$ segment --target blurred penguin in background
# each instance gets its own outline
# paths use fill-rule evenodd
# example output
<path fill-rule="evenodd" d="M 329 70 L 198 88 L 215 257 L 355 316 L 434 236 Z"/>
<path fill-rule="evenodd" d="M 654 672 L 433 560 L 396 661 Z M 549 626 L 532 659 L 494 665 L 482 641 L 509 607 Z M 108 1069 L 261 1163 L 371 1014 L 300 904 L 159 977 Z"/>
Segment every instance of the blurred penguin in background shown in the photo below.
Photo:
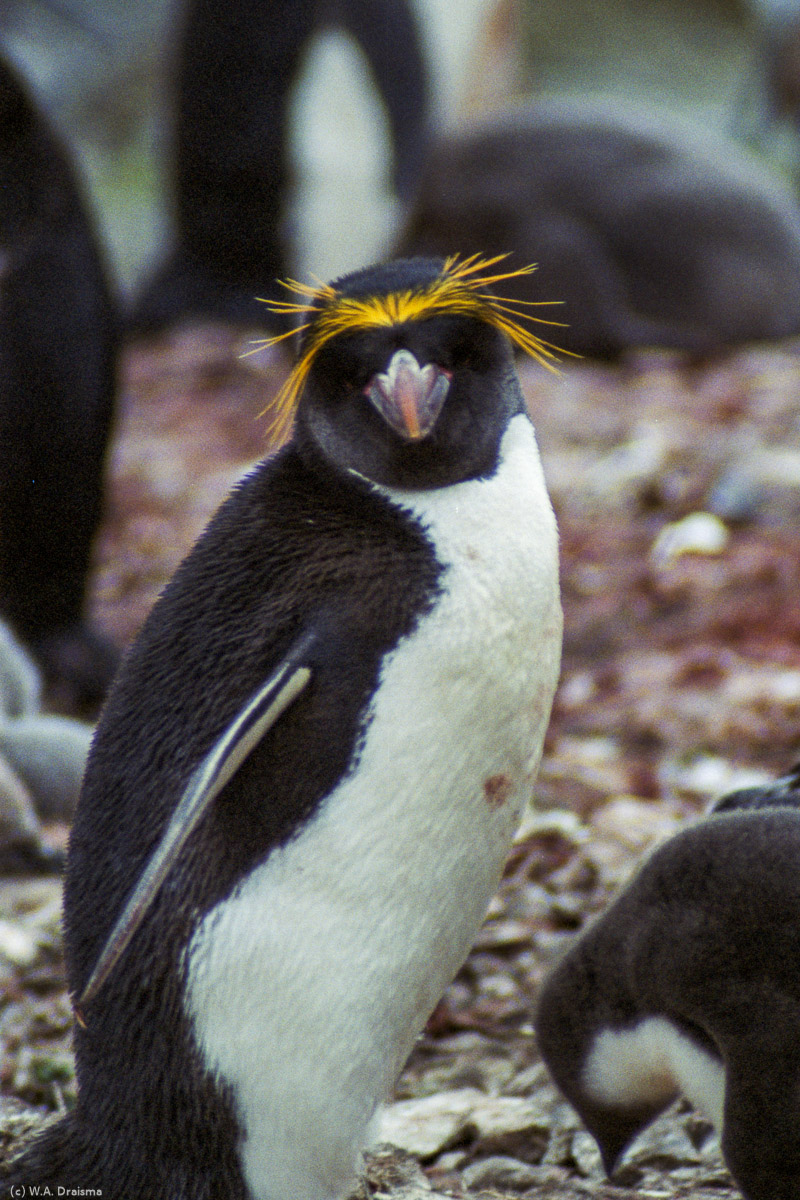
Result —
<path fill-rule="evenodd" d="M 101 516 L 105 457 L 111 426 L 116 381 L 117 317 L 98 242 L 67 153 L 7 62 L 0 61 L 0 612 L 35 656 L 43 670 L 49 698 L 66 710 L 92 709 L 101 701 L 116 664 L 117 652 L 85 621 L 86 594 L 93 539 Z"/>
<path fill-rule="evenodd" d="M 364 52 L 387 110 L 394 152 L 394 185 L 402 200 L 411 196 L 424 152 L 428 109 L 428 88 L 418 32 L 408 0 L 189 0 L 184 13 L 174 93 L 174 127 L 171 166 L 174 236 L 171 252 L 141 294 L 130 319 L 134 332 L 153 332 L 186 320 L 214 320 L 236 325 L 275 325 L 275 319 L 256 297 L 278 295 L 275 280 L 287 271 L 286 202 L 291 179 L 288 120 L 293 88 L 312 38 L 322 27 L 336 25 L 350 35 Z"/>
<path fill-rule="evenodd" d="M 763 77 L 767 114 L 771 118 L 796 120 L 800 111 L 800 3 L 796 0 L 748 0 L 747 7 L 757 34 L 757 66 Z"/>
<path fill-rule="evenodd" d="M 675 3 L 577 0 L 505 0 L 499 7 L 506 19 L 505 51 L 516 74 L 516 104 L 501 96 L 462 113 L 458 124 L 441 132 L 427 156 L 415 204 L 394 249 L 399 255 L 515 251 L 518 263 L 538 262 L 538 274 L 517 282 L 517 298 L 536 303 L 551 295 L 563 298 L 563 307 L 546 314 L 567 324 L 555 337 L 562 347 L 586 356 L 612 359 L 636 347 L 664 347 L 703 357 L 743 343 L 795 336 L 800 330 L 800 216 L 796 197 L 776 155 L 756 157 L 742 127 L 763 111 L 768 87 L 763 49 L 770 8 L 800 9 L 794 0 L 753 0 L 751 8 L 708 0 Z"/>
<path fill-rule="evenodd" d="M 652 115 L 622 102 L 560 97 L 530 102 L 482 120 L 442 138 L 430 151 L 416 203 L 398 246 L 398 253 L 431 255 L 513 248 L 519 262 L 538 262 L 537 274 L 516 280 L 515 298 L 535 303 L 548 295 L 558 295 L 565 303 L 546 315 L 567 324 L 556 336 L 561 347 L 582 355 L 611 359 L 635 346 L 671 347 L 702 356 L 742 342 L 785 337 L 800 333 L 800 210 L 790 190 L 733 143 L 679 119 Z"/>

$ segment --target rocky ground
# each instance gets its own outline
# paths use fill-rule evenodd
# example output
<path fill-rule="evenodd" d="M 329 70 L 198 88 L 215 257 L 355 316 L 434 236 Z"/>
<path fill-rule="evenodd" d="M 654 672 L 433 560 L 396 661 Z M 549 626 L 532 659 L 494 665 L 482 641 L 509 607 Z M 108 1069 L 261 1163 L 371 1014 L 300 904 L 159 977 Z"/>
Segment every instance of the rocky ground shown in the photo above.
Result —
<path fill-rule="evenodd" d="M 780 773 L 799 756 L 800 717 L 800 345 L 747 348 L 699 366 L 667 354 L 642 353 L 615 367 L 572 363 L 557 377 L 531 365 L 522 372 L 561 529 L 565 636 L 564 667 L 538 787 L 538 808 L 528 814 L 512 851 L 503 885 L 468 961 L 439 1005 L 403 1074 L 380 1135 L 394 1146 L 372 1156 L 360 1199 L 417 1200 L 445 1196 L 620 1200 L 636 1197 L 732 1198 L 736 1194 L 708 1123 L 680 1102 L 633 1147 L 612 1184 L 605 1180 L 595 1144 L 553 1089 L 537 1054 L 532 1015 L 538 988 L 551 963 L 588 917 L 602 908 L 647 848 L 697 816 L 721 791 Z M 205 329 L 128 352 L 118 433 L 112 461 L 108 515 L 98 548 L 93 604 L 98 622 L 123 645 L 133 636 L 157 593 L 234 480 L 266 447 L 265 421 L 257 416 L 281 379 L 286 363 L 274 350 L 239 359 L 245 344 L 218 330 Z M 3 1040 L 1 1150 L 34 1123 L 73 1102 L 75 1089 L 70 1052 L 71 1016 L 60 953 L 58 881 L 0 880 L 0 1036 Z"/>

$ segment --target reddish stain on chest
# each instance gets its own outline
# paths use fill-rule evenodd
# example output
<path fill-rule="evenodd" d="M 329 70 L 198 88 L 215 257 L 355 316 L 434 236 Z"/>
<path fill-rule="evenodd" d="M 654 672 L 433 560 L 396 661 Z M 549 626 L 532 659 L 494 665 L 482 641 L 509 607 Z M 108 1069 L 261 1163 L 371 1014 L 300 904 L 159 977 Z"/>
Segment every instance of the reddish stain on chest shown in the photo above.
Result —
<path fill-rule="evenodd" d="M 506 803 L 513 789 L 512 781 L 508 775 L 502 773 L 489 777 L 484 781 L 483 788 L 486 801 L 490 808 L 499 809 Z"/>

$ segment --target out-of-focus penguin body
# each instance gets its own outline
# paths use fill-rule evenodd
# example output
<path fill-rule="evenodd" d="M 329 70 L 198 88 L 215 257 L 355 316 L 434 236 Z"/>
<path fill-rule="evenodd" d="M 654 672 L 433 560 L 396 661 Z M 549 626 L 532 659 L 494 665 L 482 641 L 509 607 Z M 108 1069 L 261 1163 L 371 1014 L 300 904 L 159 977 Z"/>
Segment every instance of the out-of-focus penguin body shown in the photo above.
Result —
<path fill-rule="evenodd" d="M 637 346 L 665 346 L 705 355 L 735 343 L 796 335 L 800 329 L 800 210 L 790 189 L 734 144 L 693 128 L 608 101 L 561 97 L 524 104 L 443 137 L 430 150 L 416 201 L 398 246 L 401 254 L 513 250 L 522 260 L 540 263 L 535 287 L 564 301 L 552 315 L 568 325 L 558 337 L 561 347 L 585 356 L 612 357 Z M 513 284 L 516 298 L 537 301 L 528 279 L 521 277 Z"/>
<path fill-rule="evenodd" d="M 105 453 L 110 431 L 115 385 L 117 339 L 116 314 L 96 237 L 66 154 L 8 65 L 0 60 L 0 567 L 0 613 L 35 654 L 66 705 L 97 704 L 105 692 L 117 655 L 83 624 L 92 541 L 100 520 Z"/>
<path fill-rule="evenodd" d="M 105 708 L 71 841 L 65 912 L 70 981 L 87 1027 L 76 1030 L 79 1108 L 22 1161 L 33 1180 L 52 1178 L 65 1148 L 87 1180 L 115 1195 L 321 1200 L 346 1194 L 368 1128 L 432 1007 L 465 956 L 494 888 L 538 763 L 561 654 L 556 535 L 534 439 L 505 339 L 486 323 L 445 313 L 338 334 L 317 349 L 299 404 L 294 441 L 240 484 L 173 579 L 132 649 Z M 196 825 L 159 888 L 136 910 L 135 933 L 101 984 L 90 982 L 128 899 L 169 840 L 178 798 L 259 688 L 283 671 L 299 681 L 300 692 L 252 749 Z M 416 261 L 359 274 L 335 285 L 338 297 L 414 296 L 436 285 L 443 265 Z M 418 436 L 395 431 L 418 419 L 427 432 Z M 422 405 L 409 414 L 407 385 Z"/>
<path fill-rule="evenodd" d="M 542 1055 L 556 1081 L 597 1140 L 609 1175 L 632 1139 L 680 1093 L 688 1097 L 720 1130 L 724 1158 L 747 1200 L 795 1200 L 800 1194 L 800 813 L 777 802 L 755 810 L 747 800 L 740 812 L 732 805 L 680 833 L 655 850 L 616 901 L 578 940 L 546 981 L 538 1006 L 537 1031 Z"/>

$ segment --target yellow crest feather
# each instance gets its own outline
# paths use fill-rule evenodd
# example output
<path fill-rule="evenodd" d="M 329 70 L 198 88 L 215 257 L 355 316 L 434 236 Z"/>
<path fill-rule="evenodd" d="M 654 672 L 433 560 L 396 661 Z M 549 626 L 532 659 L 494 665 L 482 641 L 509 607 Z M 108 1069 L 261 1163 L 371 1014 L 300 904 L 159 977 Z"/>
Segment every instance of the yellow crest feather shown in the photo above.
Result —
<path fill-rule="evenodd" d="M 537 318 L 523 309 L 556 302 L 534 302 L 494 296 L 485 290 L 503 281 L 530 274 L 536 270 L 535 263 L 509 272 L 485 273 L 509 256 L 505 253 L 488 258 L 475 254 L 459 261 L 459 255 L 449 256 L 438 276 L 427 284 L 377 296 L 344 297 L 330 284 L 307 285 L 292 279 L 279 282 L 298 300 L 264 300 L 272 313 L 300 318 L 301 324 L 287 332 L 255 342 L 250 354 L 298 334 L 307 334 L 302 352 L 280 390 L 264 411 L 272 415 L 272 437 L 283 441 L 291 426 L 299 399 L 314 361 L 324 345 L 339 334 L 419 320 L 441 313 L 475 317 L 501 331 L 513 344 L 554 372 L 558 353 L 568 353 L 537 337 L 520 322 L 529 321 L 563 327 L 563 323 Z"/>

